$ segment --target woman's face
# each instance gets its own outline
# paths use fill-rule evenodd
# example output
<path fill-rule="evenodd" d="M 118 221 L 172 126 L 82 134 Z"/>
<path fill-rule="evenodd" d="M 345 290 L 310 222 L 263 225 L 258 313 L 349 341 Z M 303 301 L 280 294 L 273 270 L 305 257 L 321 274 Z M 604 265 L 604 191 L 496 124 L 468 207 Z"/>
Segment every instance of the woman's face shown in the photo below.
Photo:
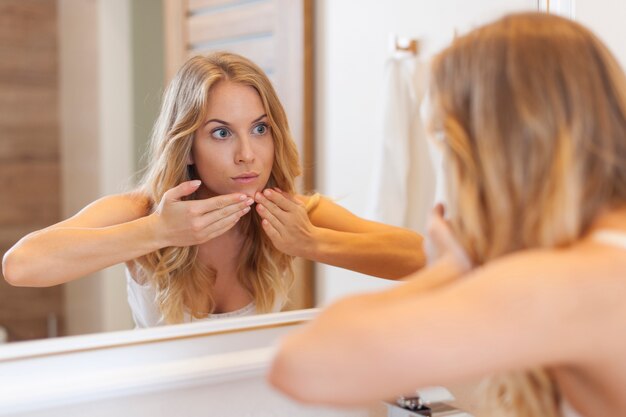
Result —
<path fill-rule="evenodd" d="M 253 197 L 256 192 L 263 190 L 269 179 L 274 159 L 274 142 L 267 120 L 267 116 L 259 95 L 253 87 L 228 81 L 221 81 L 211 87 L 206 117 L 203 124 L 195 133 L 189 163 L 194 164 L 203 186 L 202 190 L 210 195 L 221 195 L 239 192 Z"/>

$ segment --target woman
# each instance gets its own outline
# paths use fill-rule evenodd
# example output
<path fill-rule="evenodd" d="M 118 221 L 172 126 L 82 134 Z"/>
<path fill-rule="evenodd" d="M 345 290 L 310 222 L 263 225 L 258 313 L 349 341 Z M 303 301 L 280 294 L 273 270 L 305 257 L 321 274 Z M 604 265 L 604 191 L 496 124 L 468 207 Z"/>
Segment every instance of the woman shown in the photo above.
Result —
<path fill-rule="evenodd" d="M 578 24 L 558 17 L 540 14 L 510 15 L 459 38 L 433 60 L 431 94 L 433 112 L 430 126 L 443 149 L 449 176 L 450 230 L 439 212 L 433 221 L 441 255 L 433 265 L 409 277 L 405 284 L 384 292 L 347 298 L 334 304 L 300 332 L 285 339 L 271 370 L 270 379 L 278 388 L 304 401 L 329 404 L 361 404 L 405 394 L 425 385 L 448 385 L 486 376 L 486 416 L 626 416 L 626 304 L 622 301 L 626 290 L 626 77 L 613 56 L 595 36 Z"/>
<path fill-rule="evenodd" d="M 286 300 L 292 276 L 291 260 L 297 256 L 388 278 L 400 278 L 423 265 L 420 236 L 412 232 L 362 220 L 323 197 L 294 195 L 294 180 L 300 173 L 297 150 L 290 133 L 285 113 L 271 84 L 260 68 L 241 56 L 227 53 L 216 54 L 191 58 L 179 71 L 166 91 L 160 115 L 153 131 L 150 165 L 136 192 L 105 197 L 91 204 L 71 218 L 26 236 L 7 252 L 3 260 L 3 273 L 9 284 L 26 286 L 48 286 L 64 283 L 117 263 L 126 262 L 130 305 L 137 325 L 144 326 L 279 310 Z"/>

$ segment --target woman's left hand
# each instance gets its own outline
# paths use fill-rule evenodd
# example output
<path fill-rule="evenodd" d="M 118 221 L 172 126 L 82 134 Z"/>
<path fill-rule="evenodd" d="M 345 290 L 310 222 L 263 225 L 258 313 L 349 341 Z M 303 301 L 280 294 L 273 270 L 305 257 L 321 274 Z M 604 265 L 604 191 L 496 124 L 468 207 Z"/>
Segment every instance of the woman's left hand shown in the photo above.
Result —
<path fill-rule="evenodd" d="M 437 204 L 432 211 L 427 224 L 427 234 L 429 238 L 428 247 L 428 263 L 431 264 L 436 260 L 445 259 L 455 264 L 461 271 L 466 272 L 473 268 L 472 262 L 468 254 L 456 238 L 448 222 L 444 216 L 445 212 L 443 204 Z"/>
<path fill-rule="evenodd" d="M 275 188 L 273 189 L 266 189 L 261 193 L 257 192 L 255 196 L 256 210 L 262 220 L 263 229 L 277 249 L 289 255 L 305 257 L 314 249 L 315 241 L 315 228 L 310 221 L 304 204 L 294 196 Z"/>

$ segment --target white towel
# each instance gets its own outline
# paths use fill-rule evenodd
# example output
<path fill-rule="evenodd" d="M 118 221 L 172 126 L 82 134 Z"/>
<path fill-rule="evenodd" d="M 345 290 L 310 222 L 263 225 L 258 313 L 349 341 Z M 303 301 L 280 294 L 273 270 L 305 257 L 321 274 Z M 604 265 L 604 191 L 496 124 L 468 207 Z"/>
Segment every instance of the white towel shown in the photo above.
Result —
<path fill-rule="evenodd" d="M 420 114 L 420 104 L 427 82 L 427 65 L 411 55 L 397 53 L 386 62 L 385 84 L 383 144 L 379 159 L 374 172 L 374 189 L 370 205 L 371 216 L 374 220 L 393 225 L 410 228 L 419 232 L 424 232 L 427 217 L 433 204 L 435 184 L 435 180 Z"/>

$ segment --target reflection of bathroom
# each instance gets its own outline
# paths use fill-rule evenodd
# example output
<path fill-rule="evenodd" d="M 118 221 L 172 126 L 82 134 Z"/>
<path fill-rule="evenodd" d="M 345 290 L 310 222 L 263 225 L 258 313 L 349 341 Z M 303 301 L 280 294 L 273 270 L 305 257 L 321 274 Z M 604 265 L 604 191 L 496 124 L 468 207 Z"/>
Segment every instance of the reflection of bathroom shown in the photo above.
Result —
<path fill-rule="evenodd" d="M 22 235 L 67 217 L 98 196 L 128 189 L 135 172 L 142 167 L 141 155 L 154 120 L 167 71 L 166 44 L 176 40 L 166 38 L 164 9 L 172 14 L 181 1 L 127 0 L 3 0 L 0 6 L 0 28 L 0 54 L 11 53 L 0 60 L 0 190 L 0 255 Z M 300 130 L 301 139 L 311 135 L 312 151 L 307 157 L 315 172 L 307 181 L 318 191 L 330 197 L 358 215 L 371 218 L 376 216 L 374 208 L 383 198 L 377 189 L 387 128 L 384 107 L 389 105 L 388 63 L 395 52 L 389 41 L 391 34 L 419 41 L 420 50 L 405 61 L 415 61 L 404 71 L 415 71 L 415 87 L 423 93 L 422 73 L 430 56 L 460 32 L 507 12 L 542 8 L 551 2 L 532 0 L 443 0 L 432 2 L 410 0 L 312 1 L 314 33 L 297 55 L 312 47 L 314 54 L 307 72 L 314 93 L 307 104 L 314 131 Z M 0 344 L 5 342 L 130 329 L 133 325 L 126 302 L 126 289 L 121 266 L 63 286 L 48 288 L 12 288 L 0 279 Z M 378 218 L 422 232 L 428 207 L 435 198 L 438 171 L 425 141 L 410 144 L 405 214 L 400 219 Z M 378 289 L 391 283 L 329 266 L 315 265 L 315 284 L 299 290 L 300 307 L 322 306 L 346 293 Z M 625 65 L 626 53 L 622 47 L 624 7 L 607 0 L 570 0 L 560 11 L 552 1 L 552 12 L 575 13 L 576 18 L 598 32 Z M 242 385 L 211 382 L 223 397 L 210 399 L 217 405 L 224 397 L 236 402 L 238 389 L 254 389 L 272 398 L 265 403 L 284 407 L 285 415 L 296 411 L 304 415 L 381 415 L 380 409 L 354 412 L 300 410 L 269 393 L 261 378 L 264 359 L 258 359 L 249 379 L 236 380 Z M 112 354 L 146 356 L 146 369 L 157 373 L 162 370 L 148 347 L 155 341 L 139 336 L 121 335 L 126 345 L 100 353 L 94 349 L 92 359 L 117 362 Z M 141 405 L 159 404 L 164 410 L 203 399 L 202 382 L 178 388 L 171 404 L 164 404 L 158 391 L 142 394 Z M 216 8 L 226 12 L 249 6 L 266 11 L 284 3 L 278 0 L 188 1 L 190 5 L 217 4 Z M 175 365 L 192 359 L 202 344 L 192 347 L 191 336 L 183 335 L 178 346 L 161 340 L 155 349 L 165 357 L 180 347 L 191 352 L 177 355 Z M 236 359 L 266 358 L 268 348 L 281 331 L 261 336 L 254 352 L 243 351 Z M 110 414 L 114 411 L 112 390 L 94 402 Z M 75 366 L 73 355 L 57 353 L 58 366 Z M 301 108 L 294 104 L 293 125 L 306 126 Z M 71 403 L 57 415 L 80 415 L 80 406 Z M 131 407 L 134 394 L 140 395 L 140 382 L 120 404 Z M 235 333 L 222 344 L 244 344 Z M 251 40 L 265 45 L 265 31 Z M 90 341 L 83 338 L 79 342 L 87 352 Z M 419 93 L 414 102 L 417 117 L 420 101 Z M 269 72 L 275 82 L 280 82 L 280 74 Z M 14 356 L 8 343 L 6 361 Z M 46 368 L 49 377 L 60 369 Z M 413 140 L 426 141 L 425 136 L 417 134 Z M 207 346 L 212 346 L 216 338 L 207 338 Z M 34 351 L 33 355 L 47 356 L 46 352 Z M 188 413 L 199 409 L 187 404 Z M 225 355 L 217 348 L 210 354 Z"/>
<path fill-rule="evenodd" d="M 0 242 L 0 252 L 4 253 L 17 239 L 29 232 L 47 226 L 73 214 L 87 203 L 107 193 L 118 192 L 128 187 L 128 180 L 138 165 L 139 149 L 144 145 L 138 140 L 147 136 L 159 102 L 158 91 L 150 86 L 159 86 L 163 78 L 160 8 L 149 7 L 149 2 L 98 2 L 46 0 L 32 2 L 4 1 L 0 13 L 2 21 L 3 63 L 12 63 L 3 67 L 2 109 L 3 117 L 2 175 L 1 192 L 5 202 L 0 216 L 3 232 Z M 0 283 L 0 324 L 5 327 L 8 341 L 23 340 L 131 328 L 132 322 L 125 301 L 125 286 L 119 275 L 119 268 L 113 268 L 72 283 L 50 288 L 17 288 L 8 286 L 3 278 Z M 142 29 L 140 33 L 130 32 L 130 19 Z M 149 47 L 139 47 L 142 42 L 152 41 Z M 137 54 L 131 56 L 133 45 Z"/>
<path fill-rule="evenodd" d="M 16 0 L 4 2 L 0 17 L 12 33 L 1 33 L 7 46 L 2 62 L 13 62 L 4 72 L 13 89 L 3 92 L 3 122 L 7 132 L 5 145 L 0 149 L 4 163 L 0 193 L 11 197 L 0 214 L 3 228 L 0 244 L 1 255 L 23 235 L 71 216 L 87 204 L 104 195 L 129 191 L 145 162 L 143 157 L 166 83 L 187 56 L 219 49 L 228 49 L 248 56 L 262 66 L 274 82 L 289 113 L 292 130 L 299 140 L 311 140 L 303 130 L 303 87 L 293 88 L 294 83 L 302 84 L 298 61 L 304 56 L 304 47 L 292 48 L 291 44 L 303 39 L 305 19 L 299 6 L 279 9 L 273 1 L 251 2 L 192 2 L 188 13 L 177 14 L 187 3 L 180 1 L 119 1 L 49 0 L 27 3 Z M 52 288 L 15 288 L 2 281 L 0 320 L 9 341 L 130 329 L 133 323 L 128 306 L 123 266 L 117 265 L 85 278 Z M 300 278 L 292 291 L 287 310 L 313 306 L 312 266 L 299 261 L 295 266 Z M 300 13 L 299 25 L 284 25 L 280 20 L 291 19 L 293 13 Z M 216 26 L 223 18 L 235 25 L 226 32 Z M 302 187 L 312 187 L 312 170 L 307 169 Z M 279 54 L 282 49 L 297 50 L 293 55 Z"/>

